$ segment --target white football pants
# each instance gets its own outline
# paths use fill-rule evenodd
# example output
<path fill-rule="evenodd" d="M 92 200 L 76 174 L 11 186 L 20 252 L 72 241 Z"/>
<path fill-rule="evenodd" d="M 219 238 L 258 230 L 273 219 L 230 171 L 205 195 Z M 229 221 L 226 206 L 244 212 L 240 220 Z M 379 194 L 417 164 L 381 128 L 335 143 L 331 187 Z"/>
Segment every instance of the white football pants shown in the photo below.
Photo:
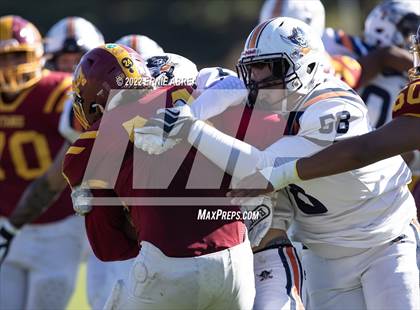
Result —
<path fill-rule="evenodd" d="M 306 274 L 306 281 L 309 304 L 308 309 L 370 309 L 375 310 L 382 309 L 420 309 L 419 296 L 419 274 L 416 262 L 416 242 L 414 226 L 409 225 L 401 236 L 393 241 L 383 245 L 367 249 L 354 249 L 355 254 L 351 255 L 347 247 L 346 251 L 348 255 L 335 258 L 327 258 L 331 254 L 343 252 L 343 248 L 337 247 L 335 252 L 332 246 L 323 258 L 318 250 L 316 255 L 312 249 L 302 250 L 302 261 Z"/>
<path fill-rule="evenodd" d="M 229 249 L 198 257 L 182 258 L 167 257 L 156 247 L 151 243 L 143 241 L 141 250 L 132 267 L 130 273 L 128 283 L 118 282 L 106 304 L 105 309 L 204 309 L 208 310 L 231 309 L 252 309 L 255 293 L 253 270 L 253 256 L 248 239 L 241 244 Z"/>
<path fill-rule="evenodd" d="M 9 253 L 0 269 L 0 309 L 65 309 L 73 291 L 81 257 L 85 229 L 82 217 L 70 216 L 65 219 L 57 222 L 24 226 L 12 242 Z"/>
<path fill-rule="evenodd" d="M 304 309 L 301 298 L 303 282 L 303 273 L 302 266 L 294 246 L 279 246 L 278 248 L 268 249 L 254 254 L 254 267 L 256 295 L 254 306 L 254 310 L 271 309 L 285 310 L 300 309 Z"/>

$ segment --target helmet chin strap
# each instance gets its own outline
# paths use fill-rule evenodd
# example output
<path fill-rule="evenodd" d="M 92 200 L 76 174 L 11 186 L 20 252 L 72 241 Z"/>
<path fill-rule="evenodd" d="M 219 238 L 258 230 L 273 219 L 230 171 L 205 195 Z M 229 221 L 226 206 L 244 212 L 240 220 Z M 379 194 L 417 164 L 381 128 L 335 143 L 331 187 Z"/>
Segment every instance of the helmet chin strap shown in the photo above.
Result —
<path fill-rule="evenodd" d="M 249 90 L 247 99 L 246 104 L 249 108 L 253 108 L 255 105 L 258 95 L 259 90 L 257 86 L 257 83 L 253 82 L 249 85 L 248 90 Z"/>
<path fill-rule="evenodd" d="M 91 108 L 94 109 L 98 108 L 102 114 L 104 113 L 105 109 L 99 104 L 95 104 L 97 103 L 93 104 L 92 103 Z"/>

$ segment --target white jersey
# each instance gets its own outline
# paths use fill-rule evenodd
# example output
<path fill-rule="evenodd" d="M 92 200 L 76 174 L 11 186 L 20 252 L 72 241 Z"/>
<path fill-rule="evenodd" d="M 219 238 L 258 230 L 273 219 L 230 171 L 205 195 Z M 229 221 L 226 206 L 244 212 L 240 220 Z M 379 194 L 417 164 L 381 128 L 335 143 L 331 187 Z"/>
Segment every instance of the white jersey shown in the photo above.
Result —
<path fill-rule="evenodd" d="M 341 246 L 365 248 L 385 243 L 400 235 L 403 230 L 415 215 L 415 205 L 406 185 L 411 179 L 410 171 L 400 156 L 396 156 L 359 169 L 332 176 L 292 184 L 287 189 L 295 211 L 292 239 L 308 244 L 315 243 L 325 243 Z M 305 157 L 320 150 L 333 142 L 364 134 L 370 131 L 366 108 L 358 96 L 349 90 L 337 96 L 339 90 L 345 84 L 332 80 L 319 86 L 307 97 L 306 102 L 314 102 L 305 109 L 292 116 L 298 125 L 298 131 L 289 133 L 293 136 L 281 138 L 275 145 L 270 147 L 272 152 L 283 157 Z M 317 100 L 321 96 L 329 98 Z"/>
<path fill-rule="evenodd" d="M 383 72 L 385 73 L 379 74 L 368 83 L 368 85 L 357 90 L 360 95 L 368 107 L 368 113 L 371 124 L 374 128 L 378 128 L 392 120 L 392 111 L 393 105 L 401 89 L 405 87 L 409 81 L 407 76 L 396 72 Z"/>
<path fill-rule="evenodd" d="M 395 156 L 360 169 L 328 177 L 301 182 L 289 186 L 287 190 L 294 209 L 293 239 L 307 244 L 316 243 L 325 243 L 338 246 L 367 248 L 388 242 L 400 235 L 403 230 L 415 215 L 414 201 L 406 185 L 411 179 L 410 171 L 400 156 Z M 240 179 L 260 169 L 279 164 L 286 158 L 297 158 L 309 156 L 336 141 L 364 134 L 372 130 L 367 117 L 368 112 L 360 97 L 344 83 L 333 77 L 329 77 L 326 81 L 314 89 L 303 101 L 301 110 L 290 113 L 286 135 L 264 150 L 259 150 L 245 142 L 239 141 L 199 121 L 194 123 L 187 140 L 197 147 L 199 151 L 221 168 Z M 233 152 L 239 154 L 236 164 L 233 168 L 228 165 L 229 155 Z"/>
<path fill-rule="evenodd" d="M 408 82 L 408 78 L 407 74 L 389 70 L 381 73 L 376 76 L 364 87 L 357 89 L 358 92 L 368 108 L 368 115 L 373 128 L 378 128 L 388 122 L 392 119 L 392 106 L 400 91 Z M 330 55 L 345 55 L 350 56 L 356 59 L 369 53 L 373 48 L 364 43 L 362 39 L 358 37 L 348 35 L 341 30 L 335 30 L 331 28 L 327 28 L 324 33 L 322 39 L 326 49 Z"/>

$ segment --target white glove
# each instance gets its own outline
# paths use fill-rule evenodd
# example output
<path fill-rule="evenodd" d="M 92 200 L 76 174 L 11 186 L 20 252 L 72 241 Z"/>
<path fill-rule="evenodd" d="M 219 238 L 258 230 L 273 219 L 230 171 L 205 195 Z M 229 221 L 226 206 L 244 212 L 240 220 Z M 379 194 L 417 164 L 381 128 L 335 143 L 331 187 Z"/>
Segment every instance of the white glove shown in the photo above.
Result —
<path fill-rule="evenodd" d="M 276 158 L 275 167 L 268 167 L 263 169 L 259 171 L 267 180 L 267 181 L 271 183 L 275 190 L 278 190 L 285 187 L 290 184 L 302 181 L 298 175 L 296 167 L 297 159 L 285 163 L 279 164 Z"/>
<path fill-rule="evenodd" d="M 172 108 L 160 109 L 156 112 L 156 116 L 149 119 L 147 123 L 143 127 L 135 129 L 136 141 L 135 146 L 151 154 L 160 154 L 164 151 L 171 148 L 188 136 L 189 130 L 196 119 L 191 111 L 190 107 L 182 100 L 178 100 L 175 104 L 176 106 Z M 150 135 L 155 136 L 153 139 Z"/>
<path fill-rule="evenodd" d="M 252 220 L 245 218 L 244 222 L 248 230 L 248 236 L 252 247 L 258 246 L 263 238 L 267 233 L 271 226 L 273 218 L 273 208 L 272 199 L 267 196 L 261 196 L 248 199 L 241 207 L 242 212 L 246 211 L 249 212 L 254 212 L 258 211 L 259 215 L 257 220 Z"/>
<path fill-rule="evenodd" d="M 74 211 L 79 215 L 83 216 L 90 212 L 92 209 L 91 201 L 92 197 L 93 197 L 91 192 L 88 188 L 80 186 L 77 186 L 72 189 L 71 197 Z"/>
<path fill-rule="evenodd" d="M 153 134 L 144 134 L 138 131 L 141 128 L 134 128 L 134 143 L 135 147 L 144 151 L 151 155 L 158 155 L 163 153 L 172 148 L 182 140 L 180 139 L 175 139 L 167 138 L 162 146 L 162 138 Z"/>
<path fill-rule="evenodd" d="M 4 221 L 4 222 L 0 228 L 0 265 L 2 264 L 5 259 L 7 255 L 12 241 L 18 231 L 18 229 L 11 224 L 8 220 Z"/>

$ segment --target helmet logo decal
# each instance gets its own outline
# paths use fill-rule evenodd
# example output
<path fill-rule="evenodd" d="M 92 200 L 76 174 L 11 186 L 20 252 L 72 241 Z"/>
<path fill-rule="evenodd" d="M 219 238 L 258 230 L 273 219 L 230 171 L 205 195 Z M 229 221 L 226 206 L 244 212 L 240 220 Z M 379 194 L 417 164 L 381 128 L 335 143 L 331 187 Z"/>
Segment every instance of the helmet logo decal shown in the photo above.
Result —
<path fill-rule="evenodd" d="M 173 63 L 169 62 L 169 57 L 165 55 L 163 56 L 156 56 L 152 57 L 147 60 L 147 66 L 153 77 L 157 78 L 156 77 L 165 72 L 169 72 L 170 70 L 174 65 Z"/>
<path fill-rule="evenodd" d="M 119 87 L 123 86 L 124 82 L 125 75 L 122 72 L 120 75 L 116 76 L 116 83 Z"/>
<path fill-rule="evenodd" d="M 308 42 L 306 38 L 305 37 L 303 30 L 298 27 L 293 27 L 292 32 L 292 34 L 286 37 L 286 36 L 281 35 L 281 36 L 283 40 L 291 42 L 291 43 L 299 46 L 304 48 L 308 47 Z"/>
<path fill-rule="evenodd" d="M 80 68 L 76 74 L 76 78 L 74 79 L 73 86 L 73 90 L 76 94 L 80 95 L 80 86 L 84 86 L 87 82 L 87 81 L 84 75 L 82 70 Z"/>
<path fill-rule="evenodd" d="M 251 49 L 246 49 L 246 50 L 242 52 L 242 57 L 255 56 L 257 56 L 259 51 L 259 49 L 257 48 L 249 48 Z"/>
<path fill-rule="evenodd" d="M 134 64 L 133 65 L 133 61 L 128 57 L 124 57 L 121 61 L 122 66 L 130 71 L 130 73 L 133 73 L 134 72 L 133 68 L 132 68 Z"/>

